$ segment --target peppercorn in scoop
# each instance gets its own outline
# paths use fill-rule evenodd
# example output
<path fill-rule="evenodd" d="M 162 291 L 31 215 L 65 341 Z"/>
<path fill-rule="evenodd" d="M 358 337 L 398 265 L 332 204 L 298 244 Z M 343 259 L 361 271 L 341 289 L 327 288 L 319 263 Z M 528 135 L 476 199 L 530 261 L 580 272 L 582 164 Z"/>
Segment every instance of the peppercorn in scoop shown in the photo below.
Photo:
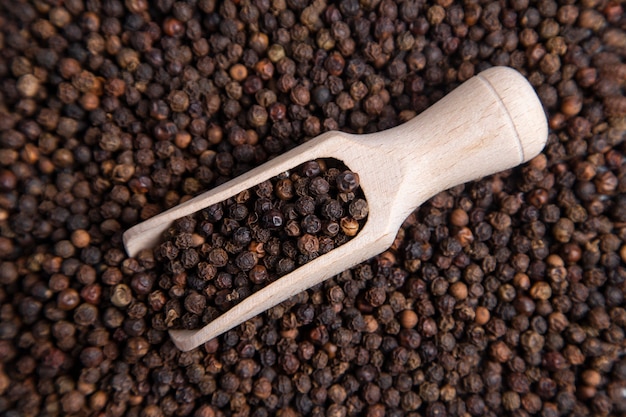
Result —
<path fill-rule="evenodd" d="M 195 329 L 210 321 L 265 285 L 343 244 L 356 235 L 367 219 L 368 207 L 359 185 L 359 176 L 335 160 L 326 159 L 306 162 L 290 172 L 286 172 L 226 200 L 178 220 L 165 233 L 165 241 L 155 248 L 155 258 L 165 265 L 165 271 L 158 283 L 160 288 L 150 294 L 149 299 L 153 309 L 161 312 L 158 321 L 164 329 L 171 328 Z"/>

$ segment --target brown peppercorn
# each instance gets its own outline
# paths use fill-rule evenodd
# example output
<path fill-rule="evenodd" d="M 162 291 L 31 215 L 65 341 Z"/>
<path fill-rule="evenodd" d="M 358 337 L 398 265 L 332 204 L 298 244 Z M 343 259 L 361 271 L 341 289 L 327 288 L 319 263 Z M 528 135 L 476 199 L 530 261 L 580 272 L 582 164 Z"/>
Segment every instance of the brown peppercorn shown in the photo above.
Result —
<path fill-rule="evenodd" d="M 506 391 L 502 396 L 502 404 L 504 409 L 510 412 L 514 411 L 519 409 L 521 405 L 521 402 L 519 394 L 513 391 Z"/>
<path fill-rule="evenodd" d="M 272 393 L 272 386 L 271 382 L 266 378 L 262 377 L 255 381 L 253 388 L 253 392 L 254 396 L 260 399 L 265 399 L 269 398 Z"/>
<path fill-rule="evenodd" d="M 467 213 L 467 212 L 460 208 L 456 208 L 451 214 L 450 217 L 450 221 L 454 226 L 461 227 L 467 226 L 469 222 L 469 217 Z"/>
<path fill-rule="evenodd" d="M 117 55 L 117 61 L 120 66 L 121 67 L 128 70 L 132 72 L 136 70 L 140 63 L 139 56 L 138 52 L 132 49 L 128 48 L 122 48 Z"/>
<path fill-rule="evenodd" d="M 562 99 L 561 106 L 561 110 L 565 116 L 571 117 L 577 115 L 582 109 L 583 105 L 582 98 L 578 96 L 569 96 Z"/>
<path fill-rule="evenodd" d="M 265 58 L 256 63 L 254 67 L 257 74 L 262 80 L 266 81 L 272 78 L 274 73 L 274 66 L 270 60 Z"/>
<path fill-rule="evenodd" d="M 86 286 L 81 290 L 80 295 L 86 302 L 96 305 L 99 304 L 102 291 L 101 285 L 97 284 L 91 284 Z"/>
<path fill-rule="evenodd" d="M 582 382 L 589 386 L 594 387 L 594 388 L 600 385 L 602 381 L 602 375 L 596 370 L 592 369 L 588 369 L 584 371 L 583 372 L 581 376 Z"/>
<path fill-rule="evenodd" d="M 190 103 L 189 96 L 183 91 L 177 90 L 173 90 L 169 95 L 167 100 L 170 107 L 173 112 L 185 112 L 189 107 Z"/>
<path fill-rule="evenodd" d="M 400 318 L 400 322 L 403 328 L 413 328 L 417 325 L 418 321 L 418 317 L 414 310 L 404 310 L 401 314 Z"/>
<path fill-rule="evenodd" d="M 39 90 L 40 82 L 33 74 L 27 74 L 20 77 L 18 81 L 16 86 L 18 91 L 23 97 L 30 98 L 35 96 Z"/>
<path fill-rule="evenodd" d="M 468 290 L 467 286 L 464 282 L 460 281 L 458 281 L 450 286 L 449 291 L 452 296 L 456 299 L 459 300 L 463 300 L 467 298 L 468 294 Z"/>
<path fill-rule="evenodd" d="M 252 127 L 261 127 L 266 125 L 268 118 L 268 113 L 264 107 L 257 105 L 252 105 L 248 112 L 247 119 Z"/>
<path fill-rule="evenodd" d="M 297 245 L 298 249 L 301 253 L 306 255 L 319 252 L 319 241 L 317 237 L 313 235 L 306 233 L 298 238 Z"/>
<path fill-rule="evenodd" d="M 135 362 L 147 354 L 150 346 L 144 338 L 140 337 L 134 337 L 127 340 L 126 346 L 124 350 L 125 358 L 131 363 Z"/>
<path fill-rule="evenodd" d="M 257 284 L 264 284 L 269 279 L 269 275 L 266 267 L 262 265 L 255 265 L 249 272 L 248 276 L 252 283 Z"/>
<path fill-rule="evenodd" d="M 488 323 L 490 319 L 490 313 L 488 309 L 483 306 L 478 306 L 476 309 L 475 318 L 474 320 L 476 324 L 480 325 L 484 325 Z"/>
<path fill-rule="evenodd" d="M 283 46 L 279 44 L 274 44 L 270 46 L 268 52 L 267 50 L 267 55 L 271 62 L 275 64 L 282 60 L 286 55 L 285 54 L 285 50 Z"/>
<path fill-rule="evenodd" d="M 185 298 L 184 305 L 186 310 L 194 314 L 201 314 L 204 312 L 206 305 L 206 299 L 203 295 L 195 293 L 191 293 Z"/>
<path fill-rule="evenodd" d="M 110 299 L 112 304 L 119 308 L 123 308 L 127 306 L 131 303 L 132 299 L 132 293 L 130 288 L 126 284 L 120 283 L 115 286 L 112 290 Z"/>
<path fill-rule="evenodd" d="M 248 43 L 251 48 L 258 54 L 262 54 L 268 48 L 269 44 L 269 39 L 266 33 L 260 32 L 254 32 L 250 37 Z"/>
<path fill-rule="evenodd" d="M 306 106 L 310 101 L 310 92 L 308 87 L 301 84 L 299 84 L 291 88 L 290 97 L 293 103 L 302 106 Z"/>
<path fill-rule="evenodd" d="M 97 391 L 92 394 L 91 395 L 89 399 L 89 406 L 92 410 L 97 411 L 104 409 L 108 401 L 107 396 L 107 394 L 103 391 Z"/>
<path fill-rule="evenodd" d="M 549 284 L 545 282 L 536 282 L 530 289 L 530 295 L 533 299 L 540 300 L 549 300 L 552 295 L 552 290 Z"/>
<path fill-rule="evenodd" d="M 60 402 L 63 412 L 69 414 L 73 414 L 78 412 L 84 407 L 86 399 L 84 394 L 76 390 L 71 390 L 63 395 L 60 400 Z"/>
<path fill-rule="evenodd" d="M 359 223 L 353 218 L 349 217 L 345 217 L 340 220 L 340 227 L 344 234 L 351 237 L 356 235 L 358 233 L 359 227 Z"/>
<path fill-rule="evenodd" d="M 591 325 L 595 328 L 600 330 L 604 330 L 609 327 L 611 322 L 609 317 L 605 309 L 601 307 L 596 307 L 591 310 L 588 314 L 588 318 Z"/>
<path fill-rule="evenodd" d="M 57 305 L 59 309 L 63 310 L 68 311 L 72 310 L 77 307 L 80 302 L 80 295 L 75 289 L 71 288 L 66 288 L 59 293 L 57 297 Z"/>
<path fill-rule="evenodd" d="M 491 357 L 495 360 L 500 363 L 505 363 L 509 361 L 513 357 L 513 353 L 509 347 L 503 341 L 498 341 L 490 346 L 490 351 Z"/>
<path fill-rule="evenodd" d="M 234 81 L 241 82 L 245 80 L 248 76 L 248 72 L 246 67 L 244 65 L 240 64 L 235 64 L 230 68 L 229 72 L 230 76 Z"/>
<path fill-rule="evenodd" d="M 185 27 L 184 23 L 177 19 L 173 17 L 169 17 L 164 20 L 162 28 L 164 33 L 168 36 L 175 37 L 179 37 L 183 35 L 185 31 Z"/>
<path fill-rule="evenodd" d="M 72 244 L 77 248 L 83 248 L 88 247 L 91 241 L 91 237 L 87 231 L 79 229 L 72 232 L 71 239 Z"/>
<path fill-rule="evenodd" d="M 98 318 L 98 310 L 95 305 L 86 303 L 82 303 L 75 309 L 73 317 L 75 323 L 80 326 L 90 326 L 94 324 Z"/>

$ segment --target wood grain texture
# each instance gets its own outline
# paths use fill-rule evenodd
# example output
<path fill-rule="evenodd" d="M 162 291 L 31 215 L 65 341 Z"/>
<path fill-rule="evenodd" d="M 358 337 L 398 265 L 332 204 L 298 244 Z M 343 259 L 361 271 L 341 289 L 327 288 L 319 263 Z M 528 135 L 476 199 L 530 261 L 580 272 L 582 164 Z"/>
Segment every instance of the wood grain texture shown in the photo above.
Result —
<path fill-rule="evenodd" d="M 391 245 L 399 228 L 408 215 L 426 200 L 442 190 L 514 167 L 536 156 L 544 146 L 547 139 L 547 123 L 543 109 L 534 91 L 523 76 L 510 68 L 496 67 L 485 71 L 469 80 L 414 119 L 395 128 L 375 134 L 353 135 L 337 132 L 328 132 L 233 180 L 129 229 L 124 235 L 124 244 L 131 257 L 141 249 L 156 246 L 163 232 L 176 220 L 225 199 L 311 159 L 330 157 L 343 161 L 349 168 L 359 174 L 362 188 L 369 205 L 369 215 L 365 225 L 358 235 L 345 244 L 306 264 L 250 296 L 201 329 L 192 331 L 172 329 L 170 336 L 178 348 L 187 351 L 200 345 L 292 296 L 382 252 Z"/>

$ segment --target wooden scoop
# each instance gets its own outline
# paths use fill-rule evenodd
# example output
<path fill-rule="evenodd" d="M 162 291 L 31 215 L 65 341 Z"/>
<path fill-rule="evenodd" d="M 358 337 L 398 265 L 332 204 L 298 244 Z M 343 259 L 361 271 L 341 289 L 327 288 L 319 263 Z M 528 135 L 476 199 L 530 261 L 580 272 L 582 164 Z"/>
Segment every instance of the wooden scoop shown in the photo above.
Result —
<path fill-rule="evenodd" d="M 361 186 L 369 206 L 369 216 L 362 230 L 350 241 L 313 260 L 251 295 L 200 330 L 170 330 L 170 336 L 179 350 L 188 351 L 223 333 L 286 299 L 386 250 L 393 242 L 398 230 L 406 217 L 425 201 L 442 190 L 514 167 L 536 156 L 543 148 L 547 139 L 547 122 L 542 106 L 533 89 L 522 75 L 510 68 L 496 67 L 487 70 L 469 80 L 414 119 L 395 128 L 374 134 L 355 135 L 338 132 L 327 132 L 232 180 L 129 229 L 123 237 L 127 253 L 133 257 L 142 249 L 156 246 L 165 230 L 177 219 L 224 200 L 305 162 L 319 158 L 333 158 L 343 161 L 348 168 L 359 174 Z"/>

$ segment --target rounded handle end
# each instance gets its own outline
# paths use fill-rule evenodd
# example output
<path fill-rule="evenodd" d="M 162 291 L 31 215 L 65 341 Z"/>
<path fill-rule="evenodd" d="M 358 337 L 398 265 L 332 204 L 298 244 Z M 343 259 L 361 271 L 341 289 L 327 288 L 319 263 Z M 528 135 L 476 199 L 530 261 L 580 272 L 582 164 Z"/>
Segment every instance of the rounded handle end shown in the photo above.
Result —
<path fill-rule="evenodd" d="M 507 111 L 516 132 L 522 155 L 522 162 L 526 162 L 538 155 L 547 143 L 548 131 L 547 119 L 541 103 L 536 93 L 525 77 L 515 70 L 507 67 L 493 67 L 482 72 L 477 76 L 490 85 Z"/>

